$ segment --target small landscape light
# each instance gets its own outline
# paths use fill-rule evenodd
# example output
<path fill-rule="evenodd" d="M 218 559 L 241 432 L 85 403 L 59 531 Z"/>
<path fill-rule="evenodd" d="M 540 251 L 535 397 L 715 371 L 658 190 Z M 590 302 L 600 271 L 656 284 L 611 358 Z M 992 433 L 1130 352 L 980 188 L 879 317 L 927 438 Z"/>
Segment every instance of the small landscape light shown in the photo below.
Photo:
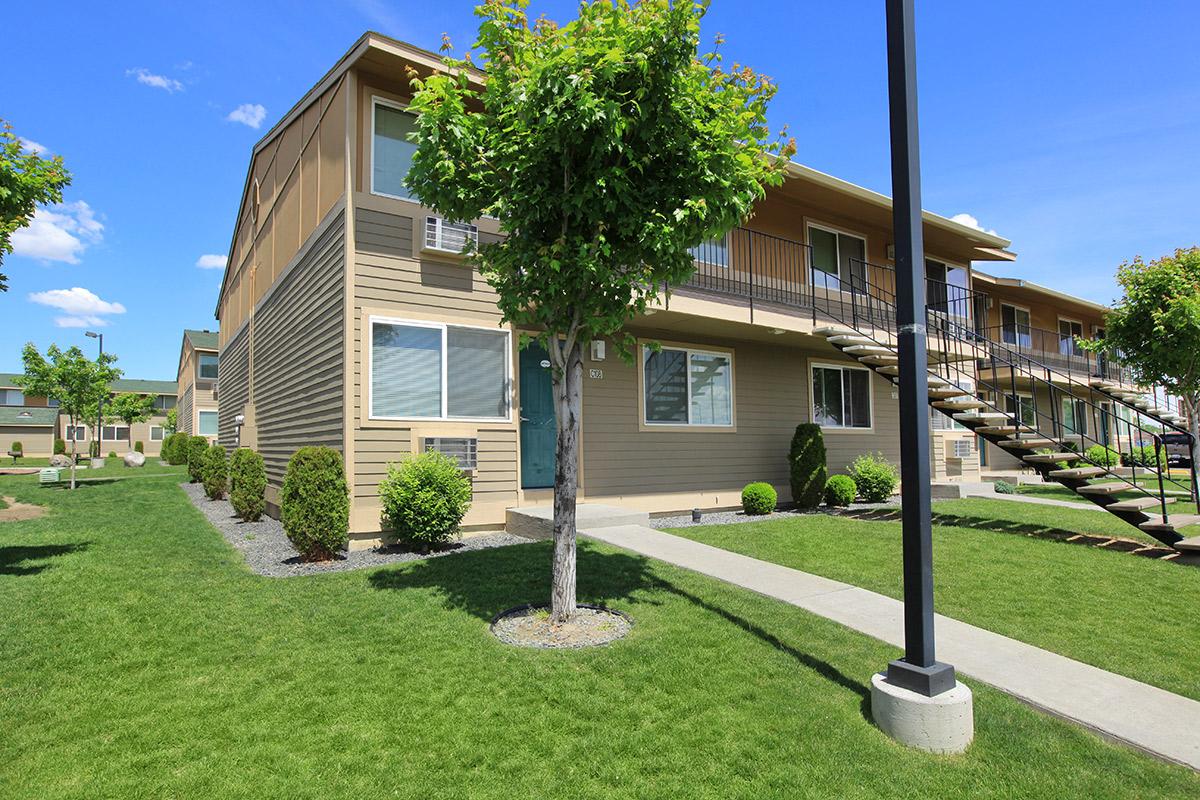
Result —
<path fill-rule="evenodd" d="M 701 522 L 701 512 L 699 508 L 693 508 L 691 513 L 693 522 Z"/>

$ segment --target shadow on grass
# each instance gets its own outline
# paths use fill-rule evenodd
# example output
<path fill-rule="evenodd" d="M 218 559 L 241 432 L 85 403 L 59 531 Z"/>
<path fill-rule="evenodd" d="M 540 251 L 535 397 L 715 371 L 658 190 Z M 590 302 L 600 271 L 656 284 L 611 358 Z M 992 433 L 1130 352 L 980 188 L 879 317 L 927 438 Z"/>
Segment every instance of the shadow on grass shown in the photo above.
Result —
<path fill-rule="evenodd" d="M 497 613 L 526 602 L 549 602 L 551 550 L 549 542 L 464 553 L 449 559 L 438 558 L 373 571 L 366 580 L 376 590 L 434 589 L 449 607 L 463 610 L 488 623 Z M 668 593 L 728 622 L 829 681 L 860 696 L 865 714 L 869 720 L 869 688 L 827 662 L 788 644 L 768 630 L 657 575 L 649 558 L 623 552 L 602 552 L 581 541 L 578 553 L 578 600 L 621 610 L 623 605 L 659 605 L 651 596 L 656 592 Z"/>
<path fill-rule="evenodd" d="M 89 546 L 89 542 L 56 545 L 20 546 L 0 546 L 0 575 L 24 576 L 38 574 L 53 565 L 49 563 L 37 563 L 26 565 L 26 562 L 45 562 L 49 559 L 84 550 Z"/>

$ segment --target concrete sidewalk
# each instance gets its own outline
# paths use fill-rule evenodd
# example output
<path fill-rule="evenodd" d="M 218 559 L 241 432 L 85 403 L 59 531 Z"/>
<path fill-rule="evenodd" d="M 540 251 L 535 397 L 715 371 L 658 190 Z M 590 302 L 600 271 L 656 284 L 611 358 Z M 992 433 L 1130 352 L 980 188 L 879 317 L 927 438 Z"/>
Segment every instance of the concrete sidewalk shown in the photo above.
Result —
<path fill-rule="evenodd" d="M 1094 511 L 1104 511 L 1105 509 L 1092 503 L 1068 501 L 1051 498 L 1045 498 L 1027 495 L 1015 494 L 987 493 L 972 493 L 965 496 L 969 498 L 983 498 L 991 500 L 998 500 L 1030 504 L 1043 505 Z"/>
<path fill-rule="evenodd" d="M 1053 715 L 1074 721 L 1103 735 L 1159 757 L 1200 770 L 1200 702 L 1127 678 L 938 614 L 936 628 L 939 658 L 954 665 L 961 673 L 995 687 Z M 902 648 L 903 644 L 902 602 L 871 591 L 738 554 L 642 526 L 627 525 L 579 531 L 590 538 L 692 570 L 796 606 Z"/>

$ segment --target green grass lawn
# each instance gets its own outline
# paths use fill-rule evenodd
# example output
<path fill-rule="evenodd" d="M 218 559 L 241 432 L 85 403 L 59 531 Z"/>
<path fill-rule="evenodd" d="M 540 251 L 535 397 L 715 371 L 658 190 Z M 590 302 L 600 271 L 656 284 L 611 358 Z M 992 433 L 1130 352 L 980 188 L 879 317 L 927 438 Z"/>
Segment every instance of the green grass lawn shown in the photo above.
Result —
<path fill-rule="evenodd" d="M 1200 606 L 1200 569 L 1023 535 L 1022 526 L 1116 535 L 1135 530 L 1110 515 L 1099 512 L 972 498 L 934 504 L 935 605 L 940 613 L 1199 700 L 1200 684 L 1196 655 L 1200 650 L 1200 619 L 1189 610 Z M 680 529 L 671 531 L 712 545 L 867 588 L 897 598 L 902 596 L 900 523 L 869 521 L 824 515 L 782 517 L 764 522 Z"/>
<path fill-rule="evenodd" d="M 130 480 L 88 485 L 74 492 L 38 488 L 33 478 L 4 477 L 0 492 L 50 507 L 39 520 L 0 524 L 0 794 L 4 798 L 470 798 L 1079 797 L 1197 797 L 1200 776 L 1108 743 L 976 684 L 977 740 L 962 757 L 936 757 L 902 748 L 866 720 L 869 677 L 899 651 L 819 617 L 713 580 L 605 547 L 582 544 L 579 572 L 580 597 L 624 609 L 637 621 L 628 640 L 581 653 L 519 650 L 495 642 L 485 626 L 496 611 L 548 595 L 549 544 L 538 543 L 355 572 L 283 580 L 255 577 L 170 480 Z"/>
<path fill-rule="evenodd" d="M 1083 503 L 1090 502 L 1061 484 L 1053 483 L 1035 483 L 1033 484 L 1020 484 L 1017 494 Z M 1168 506 L 1169 514 L 1197 514 L 1195 503 L 1185 502 L 1183 498 L 1175 497 L 1175 502 Z M 1127 493 L 1123 493 L 1117 496 L 1131 498 L 1145 495 L 1133 490 Z M 1157 485 L 1151 485 L 1146 488 L 1153 494 L 1157 492 Z"/>

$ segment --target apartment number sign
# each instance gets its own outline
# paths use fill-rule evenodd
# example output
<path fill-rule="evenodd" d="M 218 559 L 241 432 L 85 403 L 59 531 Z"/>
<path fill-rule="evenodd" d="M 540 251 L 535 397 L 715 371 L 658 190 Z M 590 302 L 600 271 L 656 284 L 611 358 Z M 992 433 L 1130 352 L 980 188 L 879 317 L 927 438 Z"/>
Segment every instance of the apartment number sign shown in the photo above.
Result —
<path fill-rule="evenodd" d="M 589 369 L 589 379 L 602 380 L 604 376 L 602 369 Z"/>

